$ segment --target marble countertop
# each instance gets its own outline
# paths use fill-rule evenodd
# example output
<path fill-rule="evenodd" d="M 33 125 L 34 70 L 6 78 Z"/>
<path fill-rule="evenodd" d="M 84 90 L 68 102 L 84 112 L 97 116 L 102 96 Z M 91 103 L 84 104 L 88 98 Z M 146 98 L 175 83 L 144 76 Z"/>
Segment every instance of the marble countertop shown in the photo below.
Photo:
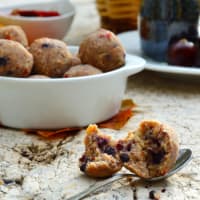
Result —
<path fill-rule="evenodd" d="M 200 195 L 200 144 L 200 82 L 194 82 L 190 80 L 177 80 L 176 78 L 166 77 L 158 73 L 148 71 L 144 71 L 134 76 L 131 76 L 128 81 L 127 88 L 124 98 L 130 98 L 134 100 L 138 106 L 140 112 L 135 113 L 122 130 L 117 132 L 106 129 L 106 132 L 123 136 L 129 131 L 134 129 L 142 119 L 156 119 L 173 127 L 176 131 L 180 139 L 180 144 L 181 148 L 190 148 L 193 152 L 193 158 L 189 165 L 184 168 L 180 172 L 166 180 L 154 183 L 149 183 L 138 180 L 127 181 L 126 179 L 116 182 L 104 188 L 85 199 L 92 200 L 145 200 L 149 199 L 149 192 L 155 190 L 160 196 L 160 200 L 198 200 Z M 51 140 L 44 139 L 36 135 L 27 134 L 21 131 L 1 127 L 0 132 L 0 200 L 63 200 L 90 186 L 98 180 L 84 176 L 79 170 L 78 165 L 78 160 L 84 149 L 83 142 L 84 134 L 84 130 L 72 136 Z M 85 36 L 99 27 L 99 20 L 93 0 L 74 0 L 72 1 L 76 6 L 77 14 L 70 31 L 64 40 L 69 44 L 78 45 Z M 1 181 L 4 180 L 4 185 Z"/>

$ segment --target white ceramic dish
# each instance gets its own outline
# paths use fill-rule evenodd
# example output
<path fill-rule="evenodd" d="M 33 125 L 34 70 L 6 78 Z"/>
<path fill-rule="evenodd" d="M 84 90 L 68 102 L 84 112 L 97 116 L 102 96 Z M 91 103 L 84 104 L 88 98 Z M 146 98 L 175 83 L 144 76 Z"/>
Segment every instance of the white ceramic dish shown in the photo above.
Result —
<path fill-rule="evenodd" d="M 116 70 L 101 74 L 84 77 L 70 78 L 44 79 L 34 79 L 16 78 L 0 77 L 0 123 L 8 127 L 21 128 L 44 129 L 55 129 L 67 127 L 81 126 L 85 126 L 91 123 L 95 123 L 103 121 L 115 115 L 119 110 L 126 86 L 126 81 L 128 76 L 135 74 L 143 70 L 145 62 L 142 58 L 136 56 L 126 55 L 126 65 Z M 77 47 L 69 47 L 72 53 L 77 51 Z"/>
<path fill-rule="evenodd" d="M 138 31 L 127 31 L 129 32 L 125 32 L 118 35 L 119 38 L 123 44 L 127 52 L 127 53 L 137 55 L 144 58 L 146 61 L 145 69 L 162 73 L 170 77 L 181 78 L 194 79 L 196 80 L 200 78 L 200 68 L 192 67 L 173 66 L 169 65 L 166 63 L 162 63 L 154 61 L 143 55 L 140 48 L 139 36 Z"/>
<path fill-rule="evenodd" d="M 69 0 L 45 0 L 47 1 L 39 2 L 38 1 L 31 3 L 21 3 L 9 4 L 2 6 L 1 4 L 0 9 L 0 24 L 11 25 L 11 24 L 18 25 L 22 27 L 26 33 L 30 42 L 37 38 L 43 37 L 47 37 L 61 39 L 64 37 L 70 28 L 71 25 L 75 14 L 75 9 L 73 5 L 71 4 Z M 9 14 L 12 10 L 18 8 L 16 9 L 35 10 L 53 10 L 57 11 L 61 14 L 60 16 L 52 17 L 29 17 L 13 16 L 9 15 Z"/>

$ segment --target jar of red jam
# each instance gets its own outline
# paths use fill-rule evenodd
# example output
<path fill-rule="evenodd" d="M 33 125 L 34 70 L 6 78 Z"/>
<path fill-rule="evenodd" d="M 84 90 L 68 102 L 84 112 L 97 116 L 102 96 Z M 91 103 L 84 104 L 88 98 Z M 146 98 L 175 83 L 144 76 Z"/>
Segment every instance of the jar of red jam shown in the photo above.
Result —
<path fill-rule="evenodd" d="M 190 41 L 195 41 L 198 36 L 198 27 L 199 11 L 198 0 L 143 0 L 140 12 L 139 19 L 139 31 L 141 47 L 143 54 L 155 60 L 160 61 L 166 61 L 167 57 L 167 50 L 170 44 L 180 39 L 184 38 Z"/>

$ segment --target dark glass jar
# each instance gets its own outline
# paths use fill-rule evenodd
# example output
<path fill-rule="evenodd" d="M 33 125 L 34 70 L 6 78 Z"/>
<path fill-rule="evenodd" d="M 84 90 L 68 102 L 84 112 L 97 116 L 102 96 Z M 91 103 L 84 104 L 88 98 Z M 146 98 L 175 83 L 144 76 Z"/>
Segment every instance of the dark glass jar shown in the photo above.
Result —
<path fill-rule="evenodd" d="M 167 51 L 168 47 L 173 41 L 177 41 L 178 39 L 185 38 L 191 41 L 195 41 L 198 36 L 198 23 L 199 13 L 198 0 L 143 0 L 140 12 L 139 19 L 139 32 L 140 36 L 141 48 L 144 54 L 149 57 L 155 60 L 160 61 L 166 61 L 167 57 Z"/>

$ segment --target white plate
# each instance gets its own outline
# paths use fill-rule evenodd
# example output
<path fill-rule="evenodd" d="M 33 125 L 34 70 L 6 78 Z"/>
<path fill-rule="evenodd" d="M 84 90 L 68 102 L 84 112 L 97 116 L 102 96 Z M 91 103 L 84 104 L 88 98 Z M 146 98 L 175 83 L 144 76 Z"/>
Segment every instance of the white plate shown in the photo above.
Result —
<path fill-rule="evenodd" d="M 141 51 L 140 46 L 139 36 L 138 31 L 129 31 L 119 34 L 118 36 L 121 41 L 127 52 L 127 53 L 137 55 L 146 59 L 146 62 L 145 69 L 158 72 L 163 73 L 168 76 L 172 77 L 183 78 L 188 78 L 197 79 L 199 76 L 200 78 L 200 68 L 192 67 L 173 66 L 166 63 L 157 62 L 150 59 L 144 56 Z"/>

